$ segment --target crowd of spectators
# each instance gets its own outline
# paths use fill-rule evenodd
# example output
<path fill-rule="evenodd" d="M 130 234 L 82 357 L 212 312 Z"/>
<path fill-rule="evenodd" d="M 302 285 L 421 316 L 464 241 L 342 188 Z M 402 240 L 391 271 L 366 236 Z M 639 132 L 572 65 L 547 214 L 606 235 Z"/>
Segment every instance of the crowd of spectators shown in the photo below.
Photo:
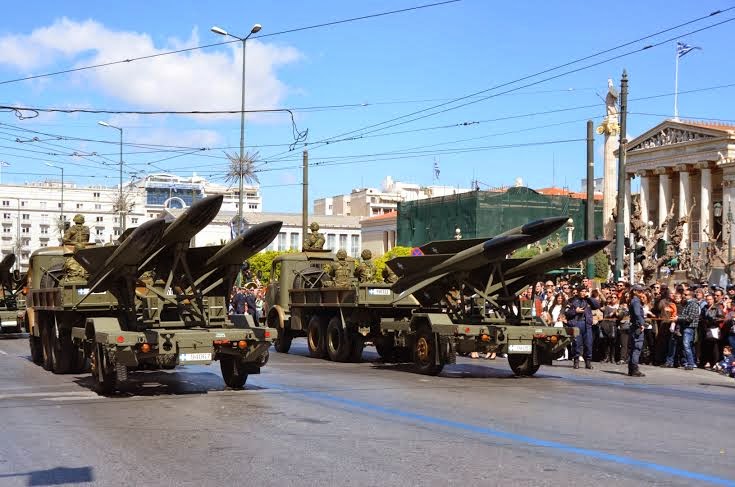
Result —
<path fill-rule="evenodd" d="M 658 281 L 649 287 L 632 286 L 625 282 L 606 282 L 596 286 L 594 281 L 585 278 L 575 285 L 566 280 L 539 282 L 525 292 L 521 299 L 534 301 L 530 308 L 533 313 L 554 326 L 576 326 L 577 337 L 567 355 L 575 360 L 574 367 L 578 367 L 580 357 L 584 358 L 586 368 L 592 368 L 592 361 L 629 364 L 629 375 L 642 376 L 637 364 L 692 370 L 696 367 L 735 377 L 733 350 L 735 346 L 735 284 L 724 289 L 706 284 L 679 283 L 671 287 Z"/>

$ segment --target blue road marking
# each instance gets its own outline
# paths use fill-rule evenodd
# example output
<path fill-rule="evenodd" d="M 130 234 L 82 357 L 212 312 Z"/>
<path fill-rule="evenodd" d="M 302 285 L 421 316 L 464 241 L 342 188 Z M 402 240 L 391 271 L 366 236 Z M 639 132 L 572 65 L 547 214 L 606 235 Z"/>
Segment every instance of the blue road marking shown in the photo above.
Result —
<path fill-rule="evenodd" d="M 296 394 L 322 402 L 327 401 L 343 405 L 348 407 L 433 425 L 456 429 L 491 438 L 497 438 L 538 447 L 547 448 L 562 452 L 638 468 L 644 470 L 652 471 L 686 479 L 706 482 L 711 484 L 735 487 L 735 480 L 723 478 L 623 456 L 541 439 L 461 422 L 434 417 L 403 410 L 340 397 L 317 391 L 298 389 L 258 380 L 263 386 L 292 394 Z"/>

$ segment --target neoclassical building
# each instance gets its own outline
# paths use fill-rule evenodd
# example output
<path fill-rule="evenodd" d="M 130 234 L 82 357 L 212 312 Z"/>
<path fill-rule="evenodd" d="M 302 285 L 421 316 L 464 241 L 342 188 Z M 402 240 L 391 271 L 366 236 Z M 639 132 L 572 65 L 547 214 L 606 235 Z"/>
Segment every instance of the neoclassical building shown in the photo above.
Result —
<path fill-rule="evenodd" d="M 673 206 L 674 213 L 673 224 L 680 217 L 691 214 L 688 225 L 684 227 L 685 236 L 682 246 L 698 249 L 700 242 L 709 242 L 708 234 L 723 242 L 729 242 L 733 248 L 733 226 L 735 215 L 729 220 L 730 210 L 735 211 L 735 125 L 690 121 L 666 120 L 629 142 L 626 154 L 626 215 L 630 214 L 630 186 L 632 178 L 640 178 L 640 190 L 639 199 L 643 219 L 657 226 L 662 223 Z"/>

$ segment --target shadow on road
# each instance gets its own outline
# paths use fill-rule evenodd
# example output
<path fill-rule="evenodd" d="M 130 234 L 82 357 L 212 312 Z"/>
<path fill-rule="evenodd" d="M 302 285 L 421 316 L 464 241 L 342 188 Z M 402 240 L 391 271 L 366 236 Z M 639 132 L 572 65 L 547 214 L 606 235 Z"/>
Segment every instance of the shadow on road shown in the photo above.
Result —
<path fill-rule="evenodd" d="M 130 397 L 137 396 L 141 397 L 187 395 L 198 395 L 221 391 L 232 390 L 224 385 L 222 377 L 217 374 L 209 372 L 195 372 L 183 369 L 172 371 L 137 371 L 129 373 L 128 380 L 118 393 L 109 395 L 99 394 L 108 397 Z M 84 388 L 95 391 L 95 382 L 91 375 L 74 378 L 74 382 Z M 244 390 L 258 390 L 266 388 L 246 383 Z"/>
<path fill-rule="evenodd" d="M 94 481 L 92 467 L 81 467 L 77 468 L 57 467 L 56 468 L 11 474 L 0 474 L 0 479 L 28 476 L 28 486 L 46 486 L 72 484 L 89 483 Z"/>
<path fill-rule="evenodd" d="M 602 372 L 609 374 L 620 375 L 628 377 L 628 372 L 609 370 L 602 370 Z"/>

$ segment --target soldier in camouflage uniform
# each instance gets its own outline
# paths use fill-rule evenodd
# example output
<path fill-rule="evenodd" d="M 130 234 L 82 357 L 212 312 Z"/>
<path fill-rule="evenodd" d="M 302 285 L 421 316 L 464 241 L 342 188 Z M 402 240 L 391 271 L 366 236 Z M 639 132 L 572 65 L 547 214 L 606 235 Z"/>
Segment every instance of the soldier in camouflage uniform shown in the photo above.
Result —
<path fill-rule="evenodd" d="M 87 244 L 90 239 L 90 231 L 88 226 L 84 225 L 85 219 L 83 215 L 79 214 L 74 216 L 73 221 L 75 224 L 65 231 L 63 238 L 63 245 L 74 245 L 78 243 Z"/>
<path fill-rule="evenodd" d="M 318 232 L 319 228 L 319 224 L 316 222 L 311 222 L 310 227 L 311 232 L 305 239 L 303 245 L 303 251 L 314 250 L 322 250 L 325 242 L 324 234 Z"/>
<path fill-rule="evenodd" d="M 397 275 L 386 265 L 383 269 L 382 272 L 382 277 L 385 283 L 392 284 L 396 283 L 399 279 Z"/>
<path fill-rule="evenodd" d="M 364 249 L 361 254 L 362 261 L 355 269 L 354 274 L 357 279 L 362 283 L 370 282 L 374 281 L 375 275 L 375 266 L 371 259 L 372 259 L 372 252 L 368 249 Z"/>
<path fill-rule="evenodd" d="M 88 274 L 84 268 L 70 255 L 65 261 L 62 270 L 64 274 L 64 278 L 67 280 L 85 280 L 88 278 Z M 84 249 L 86 244 L 79 242 L 74 244 L 74 252 L 80 249 Z"/>
<path fill-rule="evenodd" d="M 347 254 L 345 250 L 341 249 L 336 253 L 337 261 L 330 265 L 325 269 L 331 278 L 323 283 L 323 287 L 350 287 L 352 274 L 349 263 L 347 261 Z"/>

